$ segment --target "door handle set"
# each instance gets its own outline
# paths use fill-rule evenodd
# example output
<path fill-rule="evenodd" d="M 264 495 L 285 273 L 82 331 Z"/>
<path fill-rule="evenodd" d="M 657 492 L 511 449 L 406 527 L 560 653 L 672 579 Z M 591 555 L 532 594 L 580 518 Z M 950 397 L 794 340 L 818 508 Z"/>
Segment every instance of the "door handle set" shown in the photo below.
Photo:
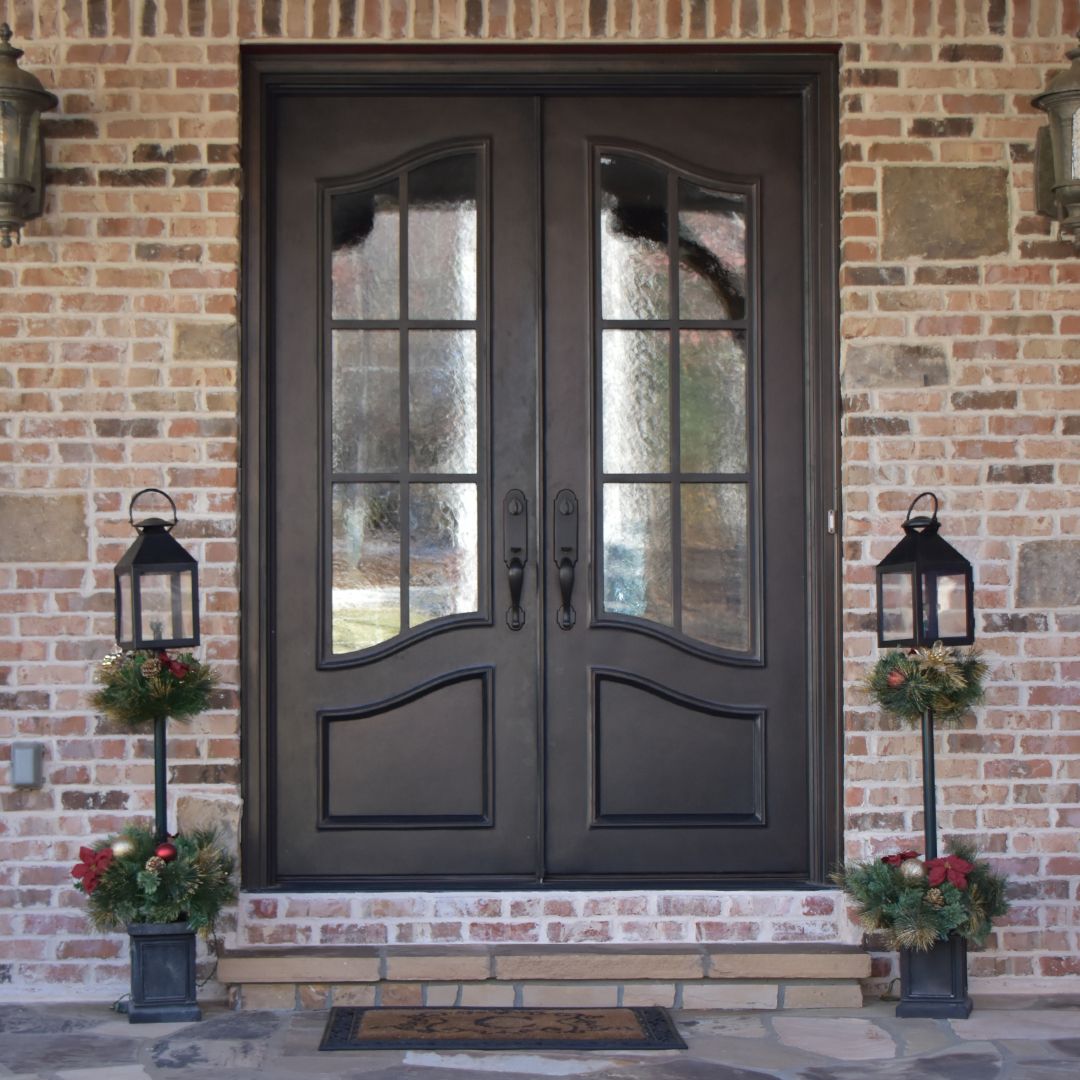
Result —
<path fill-rule="evenodd" d="M 506 615 L 506 623 L 510 630 L 519 631 L 524 627 L 526 615 L 521 603 L 528 552 L 528 521 L 527 500 L 521 489 L 511 489 L 505 497 L 503 506 L 504 514 L 504 563 L 507 568 L 510 602 Z M 573 492 L 564 488 L 555 498 L 554 511 L 554 560 L 558 570 L 561 604 L 556 615 L 556 623 L 562 630 L 570 630 L 576 623 L 576 614 L 572 601 L 576 565 L 578 558 L 578 501 Z"/>

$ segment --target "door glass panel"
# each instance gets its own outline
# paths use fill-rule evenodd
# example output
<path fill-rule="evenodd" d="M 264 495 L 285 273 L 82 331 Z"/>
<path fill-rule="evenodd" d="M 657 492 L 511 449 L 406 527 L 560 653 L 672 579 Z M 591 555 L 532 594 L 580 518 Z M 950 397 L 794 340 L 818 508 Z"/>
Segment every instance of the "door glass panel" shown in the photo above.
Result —
<path fill-rule="evenodd" d="M 665 171 L 638 157 L 627 155 L 605 154 L 600 157 L 600 275 L 603 319 L 650 319 L 667 317 L 670 308 L 669 297 L 668 220 Z"/>
<path fill-rule="evenodd" d="M 409 623 L 411 627 L 442 617 L 476 611 L 478 607 L 478 574 L 479 544 L 477 487 L 475 483 L 415 483 L 410 486 L 409 579 Z"/>
<path fill-rule="evenodd" d="M 704 642 L 735 651 L 746 651 L 750 644 L 748 510 L 746 484 L 682 484 L 682 625 L 684 632 Z"/>
<path fill-rule="evenodd" d="M 615 614 L 635 616 L 669 626 L 673 623 L 672 587 L 673 575 L 670 486 L 665 483 L 605 483 L 603 489 L 603 590 L 604 610 Z"/>
<path fill-rule="evenodd" d="M 706 188 L 684 179 L 679 179 L 678 235 L 679 249 L 679 306 L 681 319 L 724 320 L 742 319 L 746 312 L 746 219 L 745 196 Z"/>
<path fill-rule="evenodd" d="M 746 337 L 744 333 L 718 330 L 683 330 L 680 334 L 680 412 L 681 464 L 683 473 L 741 473 L 747 471 L 747 382 Z"/>
<path fill-rule="evenodd" d="M 440 319 L 471 320 L 477 317 L 477 240 L 478 162 L 475 152 L 437 159 L 408 173 L 408 302 L 410 319 Z"/>
<path fill-rule="evenodd" d="M 602 340 L 602 412 L 603 466 L 606 473 L 656 472 L 666 470 L 669 465 L 670 390 L 669 385 L 669 334 L 665 331 L 604 330 Z"/>
<path fill-rule="evenodd" d="M 332 516 L 332 647 L 335 654 L 363 649 L 387 640 L 400 632 L 401 595 L 400 591 L 401 535 L 399 516 L 399 489 L 397 484 L 343 483 L 333 485 Z"/>
<path fill-rule="evenodd" d="M 394 179 L 364 190 L 336 194 L 331 197 L 332 254 L 331 259 L 332 296 L 332 316 L 336 319 L 393 319 L 399 315 L 399 239 L 400 235 L 398 181 Z"/>
<path fill-rule="evenodd" d="M 400 411 L 399 336 L 397 331 L 369 330 L 333 330 L 332 335 L 332 468 L 337 472 L 387 471 L 398 468 L 400 452 Z"/>
<path fill-rule="evenodd" d="M 477 368 L 476 333 L 472 330 L 451 330 L 447 331 L 414 331 L 409 334 L 409 424 L 410 468 L 415 471 L 449 473 L 475 473 L 477 468 Z"/>

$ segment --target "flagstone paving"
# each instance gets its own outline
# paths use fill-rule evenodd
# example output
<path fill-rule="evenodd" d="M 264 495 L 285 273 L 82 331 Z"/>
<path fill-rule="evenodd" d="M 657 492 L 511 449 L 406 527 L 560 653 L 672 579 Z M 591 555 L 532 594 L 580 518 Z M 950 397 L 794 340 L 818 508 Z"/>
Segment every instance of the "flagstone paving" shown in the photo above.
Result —
<path fill-rule="evenodd" d="M 738 1013 L 676 1013 L 688 1050 L 646 1053 L 610 1052 L 319 1052 L 317 1048 L 326 1018 L 325 1012 L 230 1012 L 219 1006 L 207 1006 L 202 1023 L 131 1025 L 104 1004 L 0 1004 L 0 1079 L 5 1080 L 464 1080 L 516 1080 L 521 1077 L 582 1077 L 588 1080 L 1080 1080 L 1080 1002 L 1070 999 L 980 1002 L 966 1021 L 897 1020 L 892 1003 L 874 1002 L 863 1009 Z"/>

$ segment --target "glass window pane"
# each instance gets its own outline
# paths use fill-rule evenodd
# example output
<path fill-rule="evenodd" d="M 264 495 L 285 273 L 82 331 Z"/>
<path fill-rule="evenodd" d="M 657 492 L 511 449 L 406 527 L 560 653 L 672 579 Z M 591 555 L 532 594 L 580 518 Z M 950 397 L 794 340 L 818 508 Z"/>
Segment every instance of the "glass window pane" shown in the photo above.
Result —
<path fill-rule="evenodd" d="M 936 579 L 937 605 L 937 638 L 953 638 L 964 637 L 968 634 L 966 577 L 962 574 L 939 575 Z"/>
<path fill-rule="evenodd" d="M 140 604 L 140 637 L 144 642 L 188 638 L 193 636 L 192 592 L 193 584 L 191 571 L 160 573 L 140 573 L 137 578 Z"/>
<path fill-rule="evenodd" d="M 600 165 L 600 210 L 601 222 L 600 269 L 603 319 L 644 319 L 667 318 L 669 311 L 669 286 L 667 176 L 665 171 L 639 158 L 626 155 L 602 155 Z"/>
<path fill-rule="evenodd" d="M 669 466 L 669 334 L 665 331 L 604 330 L 602 340 L 602 385 L 603 469 L 608 473 L 652 472 L 665 471 Z"/>
<path fill-rule="evenodd" d="M 399 207 L 398 182 L 395 178 L 367 190 L 338 194 L 331 197 L 332 259 L 332 317 L 339 319 L 390 319 L 399 317 Z"/>
<path fill-rule="evenodd" d="M 475 331 L 414 331 L 409 334 L 409 416 L 410 468 L 416 471 L 451 473 L 474 473 L 477 468 L 478 421 L 477 416 L 477 363 Z"/>
<path fill-rule="evenodd" d="M 745 484 L 685 484 L 681 486 L 682 510 L 682 628 L 686 634 L 703 642 L 735 651 L 747 651 L 750 647 L 750 577 L 748 531 L 748 490 Z"/>
<path fill-rule="evenodd" d="M 683 472 L 743 473 L 748 469 L 747 429 L 747 373 L 746 338 L 743 332 L 688 330 L 680 332 L 680 408 L 681 464 Z"/>
<path fill-rule="evenodd" d="M 477 315 L 477 240 L 478 160 L 474 152 L 437 160 L 411 171 L 408 176 L 408 293 L 409 315 L 411 319 L 475 319 Z"/>
<path fill-rule="evenodd" d="M 437 618 L 478 610 L 479 539 L 477 486 L 473 483 L 416 483 L 410 489 L 409 623 L 412 627 Z"/>
<path fill-rule="evenodd" d="M 400 392 L 399 337 L 397 331 L 337 330 L 332 332 L 333 366 L 332 407 L 332 469 L 337 472 L 369 472 L 395 470 L 398 466 L 400 451 Z"/>
<path fill-rule="evenodd" d="M 668 626 L 673 624 L 673 574 L 670 489 L 668 484 L 606 483 L 603 488 L 603 603 L 605 612 L 635 616 Z"/>
<path fill-rule="evenodd" d="M 746 313 L 746 201 L 744 196 L 705 188 L 686 180 L 679 180 L 679 308 L 682 319 L 742 319 Z"/>
<path fill-rule="evenodd" d="M 353 483 L 333 485 L 332 518 L 333 568 L 332 577 L 332 651 L 337 655 L 373 646 L 400 633 L 400 593 L 401 535 L 399 519 L 399 490 L 397 484 Z"/>
<path fill-rule="evenodd" d="M 914 638 L 914 625 L 915 617 L 912 572 L 882 573 L 881 578 L 881 609 L 880 616 L 885 640 L 910 640 Z"/>

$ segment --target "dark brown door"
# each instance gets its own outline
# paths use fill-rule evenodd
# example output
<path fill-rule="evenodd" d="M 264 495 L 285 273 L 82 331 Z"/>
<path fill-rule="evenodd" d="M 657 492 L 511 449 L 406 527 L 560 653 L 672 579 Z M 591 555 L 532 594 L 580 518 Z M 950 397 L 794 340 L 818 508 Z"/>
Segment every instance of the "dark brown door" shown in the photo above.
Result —
<path fill-rule="evenodd" d="M 823 546 L 808 524 L 822 516 L 810 424 L 813 384 L 805 99 L 797 93 L 644 95 L 539 92 L 514 94 L 294 94 L 276 102 L 268 157 L 267 405 L 267 700 L 265 789 L 266 883 L 334 884 L 809 880 L 821 872 L 820 612 L 807 554 Z"/>

